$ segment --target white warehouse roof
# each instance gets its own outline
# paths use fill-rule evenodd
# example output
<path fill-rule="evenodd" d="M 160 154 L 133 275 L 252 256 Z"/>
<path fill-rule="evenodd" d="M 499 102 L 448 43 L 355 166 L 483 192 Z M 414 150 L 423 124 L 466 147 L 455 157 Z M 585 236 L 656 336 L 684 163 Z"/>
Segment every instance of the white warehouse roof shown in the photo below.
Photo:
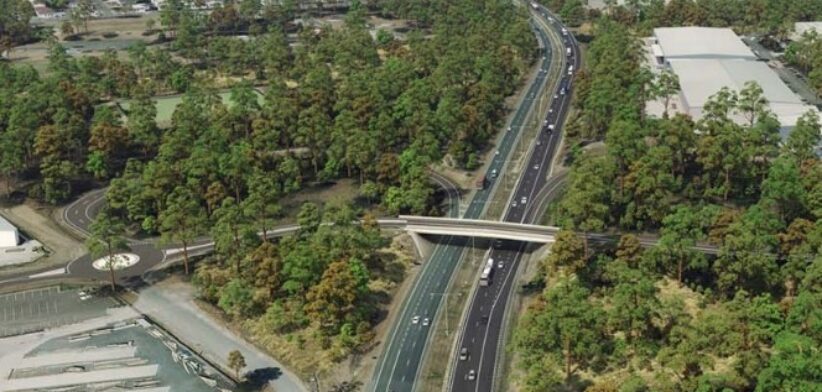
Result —
<path fill-rule="evenodd" d="M 702 118 L 702 109 L 709 97 L 718 92 L 720 88 L 727 87 L 738 92 L 742 89 L 747 81 L 755 81 L 762 87 L 763 93 L 769 104 L 770 109 L 777 117 L 783 129 L 795 126 L 797 119 L 806 112 L 815 108 L 802 102 L 765 63 L 753 61 L 707 59 L 669 60 L 670 66 L 679 77 L 683 101 L 688 111 L 694 119 Z"/>
<path fill-rule="evenodd" d="M 654 29 L 654 35 L 664 54 L 666 60 L 692 58 L 730 58 L 755 60 L 756 56 L 752 52 L 730 28 L 690 27 L 668 27 Z"/>
<path fill-rule="evenodd" d="M 0 247 L 14 247 L 18 245 L 18 238 L 19 240 L 17 229 L 9 222 L 4 218 L 0 215 Z"/>

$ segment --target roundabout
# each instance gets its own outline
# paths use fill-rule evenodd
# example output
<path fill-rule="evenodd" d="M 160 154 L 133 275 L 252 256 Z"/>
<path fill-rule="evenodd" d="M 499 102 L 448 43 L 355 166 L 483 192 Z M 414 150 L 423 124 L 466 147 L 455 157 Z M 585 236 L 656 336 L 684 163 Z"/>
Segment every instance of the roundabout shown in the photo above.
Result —
<path fill-rule="evenodd" d="M 112 266 L 115 271 L 125 269 L 131 267 L 140 261 L 140 257 L 134 253 L 119 253 L 114 255 L 113 254 Z M 105 256 L 92 262 L 93 268 L 100 271 L 105 271 L 109 270 L 109 256 Z"/>

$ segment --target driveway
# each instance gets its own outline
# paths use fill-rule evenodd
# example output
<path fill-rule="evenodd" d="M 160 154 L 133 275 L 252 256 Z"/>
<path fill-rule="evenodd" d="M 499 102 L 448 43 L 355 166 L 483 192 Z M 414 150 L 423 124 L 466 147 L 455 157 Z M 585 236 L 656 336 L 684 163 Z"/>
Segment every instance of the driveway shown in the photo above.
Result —
<path fill-rule="evenodd" d="M 267 382 L 277 391 L 290 392 L 304 392 L 308 390 L 297 377 L 285 369 L 281 364 L 221 325 L 209 315 L 199 309 L 193 301 L 194 293 L 192 285 L 173 280 L 166 280 L 142 289 L 134 306 L 138 311 L 148 316 L 208 360 L 231 373 L 227 365 L 228 353 L 233 350 L 239 350 L 245 358 L 247 365 L 243 370 L 247 376 L 262 383 Z"/>

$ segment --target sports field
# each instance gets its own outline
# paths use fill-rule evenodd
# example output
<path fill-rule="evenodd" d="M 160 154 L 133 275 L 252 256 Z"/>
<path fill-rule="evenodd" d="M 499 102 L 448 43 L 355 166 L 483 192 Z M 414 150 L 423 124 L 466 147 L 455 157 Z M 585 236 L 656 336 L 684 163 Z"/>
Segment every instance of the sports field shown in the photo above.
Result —
<path fill-rule="evenodd" d="M 153 98 L 156 102 L 157 111 L 156 122 L 161 127 L 170 126 L 173 113 L 176 108 L 182 101 L 182 95 L 175 95 L 173 96 L 166 96 Z M 230 91 L 225 91 L 218 94 L 224 104 L 231 106 Z M 120 102 L 120 106 L 128 113 L 130 103 L 129 99 L 124 101 Z M 258 100 L 262 102 L 263 97 L 261 93 L 255 90 L 255 92 L 258 96 Z"/>

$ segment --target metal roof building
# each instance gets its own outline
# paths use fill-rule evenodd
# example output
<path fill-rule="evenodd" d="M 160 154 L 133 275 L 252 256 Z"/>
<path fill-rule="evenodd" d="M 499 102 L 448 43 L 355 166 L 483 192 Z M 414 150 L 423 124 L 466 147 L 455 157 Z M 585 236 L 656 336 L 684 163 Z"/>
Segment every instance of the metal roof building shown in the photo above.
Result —
<path fill-rule="evenodd" d="M 725 60 L 717 59 L 692 59 L 690 60 L 672 60 L 668 62 L 671 68 L 679 77 L 681 90 L 681 98 L 683 109 L 695 119 L 701 118 L 704 105 L 713 94 L 723 87 L 738 91 L 744 88 L 745 83 L 749 81 L 756 81 L 763 90 L 763 94 L 768 101 L 770 109 L 775 115 L 784 129 L 792 128 L 801 115 L 815 108 L 802 102 L 800 98 L 788 88 L 782 80 L 765 63 L 756 61 Z M 742 121 L 742 116 L 736 119 Z"/>
<path fill-rule="evenodd" d="M 4 218 L 0 215 L 0 248 L 5 247 L 14 247 L 18 245 L 19 239 L 17 228 L 14 226 Z"/>
<path fill-rule="evenodd" d="M 660 52 L 664 55 L 664 60 L 699 58 L 736 59 L 756 60 L 756 56 L 730 28 L 691 27 L 673 27 L 669 28 L 654 28 L 654 36 Z"/>
<path fill-rule="evenodd" d="M 702 117 L 704 104 L 723 87 L 739 92 L 748 81 L 754 81 L 760 85 L 772 111 L 781 124 L 783 138 L 795 126 L 798 118 L 809 110 L 817 110 L 813 106 L 803 103 L 800 97 L 795 94 L 766 63 L 758 61 L 756 56 L 731 29 L 723 28 L 690 27 L 654 28 L 654 35 L 646 43 L 651 46 L 646 50 L 650 61 L 655 63 L 657 71 L 668 67 L 679 77 L 680 91 L 675 109 L 690 115 L 695 121 Z M 744 122 L 743 116 L 739 115 L 733 119 L 740 123 Z"/>

